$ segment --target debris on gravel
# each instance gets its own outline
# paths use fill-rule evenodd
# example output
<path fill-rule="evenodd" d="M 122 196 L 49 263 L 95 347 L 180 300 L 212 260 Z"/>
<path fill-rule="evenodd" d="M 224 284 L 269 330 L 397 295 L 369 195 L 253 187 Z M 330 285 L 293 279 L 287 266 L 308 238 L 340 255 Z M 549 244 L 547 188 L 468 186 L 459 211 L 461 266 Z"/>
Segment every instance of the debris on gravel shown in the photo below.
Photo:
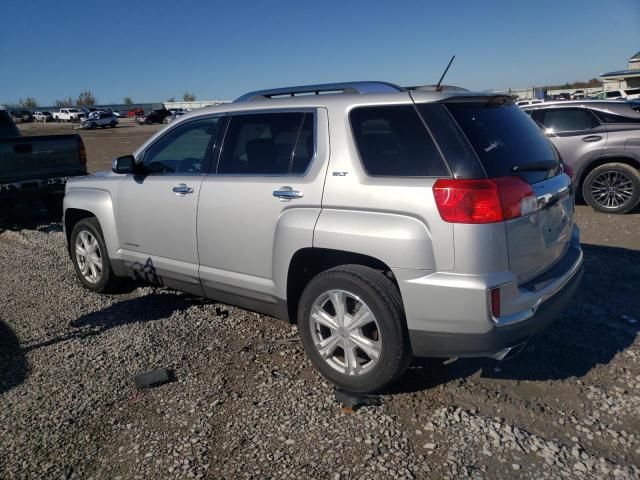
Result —
<path fill-rule="evenodd" d="M 161 288 L 142 286 L 120 295 L 97 295 L 82 288 L 76 281 L 59 225 L 49 224 L 0 232 L 0 478 L 111 479 L 220 478 L 441 479 L 474 478 L 599 478 L 632 479 L 640 477 L 640 324 L 632 322 L 640 311 L 639 250 L 585 245 L 586 271 L 582 290 L 569 310 L 545 333 L 531 342 L 519 356 L 500 364 L 492 360 L 458 360 L 445 366 L 438 360 L 416 360 L 407 374 L 382 397 L 381 405 L 366 405 L 349 414 L 342 411 L 332 386 L 316 373 L 304 355 L 295 326 L 261 315 Z M 137 390 L 133 376 L 159 367 L 175 372 L 175 381 L 151 389 Z"/>

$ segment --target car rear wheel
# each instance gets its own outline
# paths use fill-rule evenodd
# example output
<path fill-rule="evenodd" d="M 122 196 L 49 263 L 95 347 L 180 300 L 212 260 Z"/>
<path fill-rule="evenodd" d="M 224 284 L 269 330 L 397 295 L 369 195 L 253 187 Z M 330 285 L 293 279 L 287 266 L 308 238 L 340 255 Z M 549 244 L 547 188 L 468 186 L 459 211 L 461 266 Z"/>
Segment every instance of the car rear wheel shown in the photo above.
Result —
<path fill-rule="evenodd" d="M 116 126 L 116 122 L 114 121 L 113 121 L 110 123 L 110 127 L 113 128 L 117 127 Z"/>
<path fill-rule="evenodd" d="M 599 212 L 619 214 L 626 213 L 634 209 L 640 203 L 640 173 L 632 166 L 621 163 L 611 163 L 597 167 L 587 175 L 583 185 L 583 196 L 587 204 Z"/>
<path fill-rule="evenodd" d="M 400 294 L 394 284 L 381 272 L 359 265 L 345 265 L 328 270 L 314 277 L 306 287 L 300 300 L 298 314 L 300 335 L 306 352 L 314 366 L 327 378 L 337 386 L 355 392 L 372 392 L 381 390 L 401 376 L 411 362 L 411 351 Z"/>
<path fill-rule="evenodd" d="M 81 283 L 90 290 L 101 293 L 114 291 L 119 287 L 121 282 L 112 271 L 106 247 L 98 220 L 94 217 L 81 220 L 74 226 L 70 240 L 70 251 L 75 271 Z"/>

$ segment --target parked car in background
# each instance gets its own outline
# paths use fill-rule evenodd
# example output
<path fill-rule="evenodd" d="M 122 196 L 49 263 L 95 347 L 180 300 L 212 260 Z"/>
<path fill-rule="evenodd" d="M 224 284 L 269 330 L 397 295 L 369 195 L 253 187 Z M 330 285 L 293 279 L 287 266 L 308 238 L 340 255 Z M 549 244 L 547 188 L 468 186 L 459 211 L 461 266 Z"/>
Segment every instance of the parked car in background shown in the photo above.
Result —
<path fill-rule="evenodd" d="M 608 213 L 626 213 L 636 208 L 640 202 L 640 112 L 634 110 L 629 102 L 582 100 L 576 101 L 527 106 L 523 108 L 543 129 L 558 150 L 562 158 L 572 169 L 574 181 L 585 202 L 597 211 Z"/>
<path fill-rule="evenodd" d="M 410 90 L 377 81 L 284 88 L 249 93 L 231 103 L 197 111 L 164 129 L 130 155 L 114 159 L 113 172 L 69 181 L 64 202 L 64 229 L 73 266 L 83 287 L 99 293 L 115 288 L 120 277 L 144 277 L 173 288 L 296 322 L 306 353 L 317 369 L 334 384 L 351 391 L 368 392 L 382 389 L 403 374 L 413 356 L 505 358 L 521 350 L 530 337 L 548 326 L 570 301 L 582 276 L 582 254 L 574 214 L 574 197 L 571 181 L 551 144 L 509 96 L 484 92 Z"/>
<path fill-rule="evenodd" d="M 85 113 L 76 108 L 62 108 L 58 111 L 53 113 L 53 119 L 57 122 L 77 122 L 81 121 L 81 119 L 85 117 Z"/>
<path fill-rule="evenodd" d="M 115 117 L 120 118 L 123 116 L 119 110 L 115 110 L 108 108 L 110 109 L 106 109 L 106 111 L 111 112 L 112 112 Z"/>
<path fill-rule="evenodd" d="M 104 128 L 108 127 L 115 128 L 119 122 L 117 117 L 111 112 L 101 111 L 97 111 L 90 114 L 88 118 L 82 121 L 80 128 L 87 129 L 95 129 L 99 127 Z"/>
<path fill-rule="evenodd" d="M 14 110 L 10 112 L 11 117 L 15 123 L 29 123 L 34 121 L 34 117 L 30 111 L 26 110 Z"/>
<path fill-rule="evenodd" d="M 640 99 L 640 88 L 631 88 L 629 89 L 625 89 L 605 91 L 600 92 L 596 94 L 592 97 L 593 99 L 606 100 L 614 100 L 618 99 L 633 100 Z"/>
<path fill-rule="evenodd" d="M 144 114 L 136 117 L 136 122 L 141 125 L 148 124 L 160 123 L 164 123 L 164 119 L 169 116 L 171 116 L 171 112 L 166 109 L 156 109 L 158 110 L 153 110 L 147 114 Z"/>
<path fill-rule="evenodd" d="M 170 115 L 166 116 L 163 120 L 163 123 L 167 124 L 170 123 L 186 113 L 188 113 L 182 110 L 177 110 L 175 111 L 170 111 Z"/>
<path fill-rule="evenodd" d="M 44 201 L 52 215 L 62 215 L 62 199 L 66 182 L 69 178 L 86 174 L 86 151 L 82 140 L 78 134 L 31 136 L 22 137 L 6 110 L 0 106 L 0 210 L 9 209 L 18 203 Z"/>
<path fill-rule="evenodd" d="M 130 109 L 127 113 L 127 117 L 136 117 L 144 115 L 145 111 L 141 108 L 136 108 L 134 109 Z"/>
<path fill-rule="evenodd" d="M 36 111 L 33 116 L 35 121 L 43 122 L 45 123 L 53 120 L 53 116 L 51 112 L 49 111 Z"/>
<path fill-rule="evenodd" d="M 584 99 L 585 97 L 585 91 L 583 90 L 575 90 L 571 95 L 571 99 Z"/>
<path fill-rule="evenodd" d="M 537 99 L 532 99 L 528 100 L 521 100 L 516 102 L 516 105 L 519 106 L 535 104 L 539 104 L 544 102 L 543 100 Z"/>

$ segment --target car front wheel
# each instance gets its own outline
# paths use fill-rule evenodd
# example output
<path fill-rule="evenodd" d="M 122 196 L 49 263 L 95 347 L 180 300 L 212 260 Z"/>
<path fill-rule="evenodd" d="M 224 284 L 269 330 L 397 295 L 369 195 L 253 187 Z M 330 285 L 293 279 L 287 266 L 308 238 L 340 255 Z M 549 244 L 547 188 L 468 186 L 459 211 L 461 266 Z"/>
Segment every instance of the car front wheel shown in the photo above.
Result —
<path fill-rule="evenodd" d="M 83 286 L 95 292 L 104 293 L 116 290 L 120 283 L 119 279 L 115 276 L 111 268 L 106 246 L 104 242 L 102 232 L 98 221 L 94 216 L 79 221 L 73 228 L 70 240 L 70 252 L 76 274 Z"/>
<path fill-rule="evenodd" d="M 586 203 L 599 212 L 619 214 L 626 213 L 634 209 L 640 202 L 640 173 L 632 166 L 621 163 L 609 163 L 596 168 L 588 174 L 584 182 L 582 192 Z"/>
<path fill-rule="evenodd" d="M 394 284 L 381 272 L 359 265 L 345 265 L 328 270 L 314 277 L 306 287 L 300 300 L 298 315 L 300 335 L 306 352 L 314 366 L 327 378 L 337 386 L 353 392 L 369 392 L 380 391 L 401 376 L 411 362 L 411 351 L 400 294 Z"/>

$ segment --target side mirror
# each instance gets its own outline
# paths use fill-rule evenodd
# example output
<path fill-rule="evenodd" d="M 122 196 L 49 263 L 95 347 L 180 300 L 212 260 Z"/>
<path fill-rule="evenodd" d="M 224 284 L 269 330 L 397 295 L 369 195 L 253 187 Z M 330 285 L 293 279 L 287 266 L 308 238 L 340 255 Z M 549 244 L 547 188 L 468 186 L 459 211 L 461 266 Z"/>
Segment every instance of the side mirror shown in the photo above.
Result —
<path fill-rule="evenodd" d="M 112 162 L 112 170 L 114 173 L 123 174 L 133 173 L 136 169 L 136 164 L 135 159 L 133 155 L 126 155 L 114 159 Z"/>

